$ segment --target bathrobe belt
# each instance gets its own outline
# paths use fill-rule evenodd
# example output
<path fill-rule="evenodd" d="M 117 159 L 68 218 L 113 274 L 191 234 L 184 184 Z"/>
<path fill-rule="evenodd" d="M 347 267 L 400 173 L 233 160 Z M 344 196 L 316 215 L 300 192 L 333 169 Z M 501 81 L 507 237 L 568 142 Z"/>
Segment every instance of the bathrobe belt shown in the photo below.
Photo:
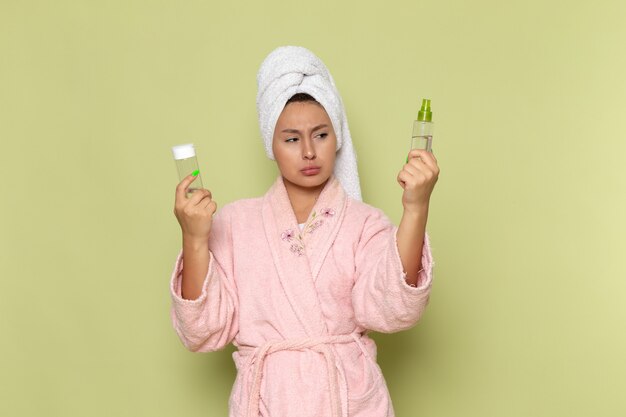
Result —
<path fill-rule="evenodd" d="M 281 351 L 310 349 L 323 355 L 326 361 L 330 393 L 332 417 L 347 417 L 347 387 L 341 364 L 337 359 L 330 344 L 343 344 L 355 342 L 367 357 L 369 356 L 360 339 L 361 335 L 357 333 L 344 335 L 322 336 L 313 338 L 284 340 L 267 343 L 257 348 L 253 348 L 241 346 L 238 351 L 244 355 L 252 354 L 255 361 L 253 372 L 253 383 L 249 398 L 246 417 L 258 417 L 260 410 L 260 396 L 261 382 L 263 375 L 263 368 L 266 357 L 270 354 Z M 340 381 L 338 377 L 339 372 L 343 375 Z M 342 398 L 344 406 L 342 406 Z"/>

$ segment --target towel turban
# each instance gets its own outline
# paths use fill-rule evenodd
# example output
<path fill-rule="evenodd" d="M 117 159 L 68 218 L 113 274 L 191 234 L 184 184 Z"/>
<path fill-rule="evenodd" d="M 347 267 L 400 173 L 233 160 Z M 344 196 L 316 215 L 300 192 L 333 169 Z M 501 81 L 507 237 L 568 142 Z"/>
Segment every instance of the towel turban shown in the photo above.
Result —
<path fill-rule="evenodd" d="M 275 160 L 272 149 L 273 136 L 276 123 L 287 101 L 297 93 L 307 93 L 324 107 L 332 123 L 337 139 L 337 149 L 334 174 L 340 182 L 348 195 L 354 199 L 361 200 L 360 186 L 356 160 L 344 107 L 341 98 L 330 73 L 322 61 L 314 54 L 306 48 L 295 46 L 283 46 L 272 51 L 264 60 L 257 75 L 258 90 L 256 103 L 260 129 L 268 158 Z"/>

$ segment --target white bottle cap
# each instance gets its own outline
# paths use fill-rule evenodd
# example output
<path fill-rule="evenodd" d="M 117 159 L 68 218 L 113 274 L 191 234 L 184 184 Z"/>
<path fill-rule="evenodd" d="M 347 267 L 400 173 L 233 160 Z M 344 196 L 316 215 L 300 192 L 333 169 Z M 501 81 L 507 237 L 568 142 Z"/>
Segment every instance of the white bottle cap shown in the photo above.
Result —
<path fill-rule="evenodd" d="M 192 145 L 190 142 L 189 144 L 178 145 L 172 147 L 172 150 L 175 160 L 187 159 L 196 155 L 193 143 Z"/>

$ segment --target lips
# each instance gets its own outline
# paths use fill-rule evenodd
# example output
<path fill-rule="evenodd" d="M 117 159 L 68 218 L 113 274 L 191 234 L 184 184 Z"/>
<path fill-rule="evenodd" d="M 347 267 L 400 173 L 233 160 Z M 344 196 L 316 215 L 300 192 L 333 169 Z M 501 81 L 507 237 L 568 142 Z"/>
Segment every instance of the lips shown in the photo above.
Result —
<path fill-rule="evenodd" d="M 320 172 L 321 168 L 316 166 L 311 166 L 301 170 L 301 171 L 305 176 L 309 176 L 316 175 Z"/>

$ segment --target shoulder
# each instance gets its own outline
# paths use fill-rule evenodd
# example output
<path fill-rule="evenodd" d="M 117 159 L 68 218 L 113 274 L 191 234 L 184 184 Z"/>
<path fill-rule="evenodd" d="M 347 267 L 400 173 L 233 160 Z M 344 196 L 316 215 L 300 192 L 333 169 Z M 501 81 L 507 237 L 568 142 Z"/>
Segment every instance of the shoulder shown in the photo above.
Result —
<path fill-rule="evenodd" d="M 257 197 L 255 198 L 249 198 L 237 200 L 226 204 L 222 208 L 218 210 L 218 214 L 231 216 L 244 215 L 260 210 L 262 203 L 262 197 Z"/>
<path fill-rule="evenodd" d="M 258 197 L 256 198 L 249 198 L 237 200 L 226 204 L 220 208 L 218 210 L 214 217 L 214 221 L 219 223 L 224 222 L 229 223 L 234 220 L 236 221 L 243 218 L 252 218 L 252 216 L 261 212 L 262 202 L 262 198 Z"/>
<path fill-rule="evenodd" d="M 347 200 L 347 211 L 350 215 L 367 218 L 370 217 L 386 217 L 385 213 L 380 209 L 361 201 L 348 197 Z"/>
<path fill-rule="evenodd" d="M 378 208 L 358 200 L 348 197 L 345 220 L 346 221 L 354 226 L 360 225 L 361 229 L 364 229 L 373 226 L 378 227 L 387 228 L 392 226 L 391 222 L 384 212 Z"/>

